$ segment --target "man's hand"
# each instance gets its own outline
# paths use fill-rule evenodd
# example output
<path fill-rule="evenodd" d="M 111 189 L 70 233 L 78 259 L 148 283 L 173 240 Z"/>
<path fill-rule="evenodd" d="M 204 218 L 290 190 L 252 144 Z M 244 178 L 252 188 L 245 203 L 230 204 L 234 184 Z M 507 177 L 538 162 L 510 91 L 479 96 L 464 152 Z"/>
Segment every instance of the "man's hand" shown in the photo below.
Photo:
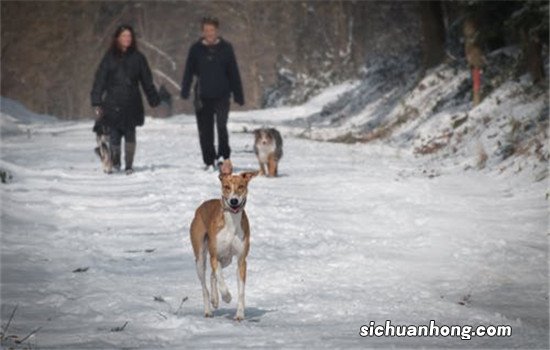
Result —
<path fill-rule="evenodd" d="M 237 98 L 234 98 L 234 100 L 238 105 L 243 106 L 244 104 L 244 98 L 239 97 L 235 97 Z"/>

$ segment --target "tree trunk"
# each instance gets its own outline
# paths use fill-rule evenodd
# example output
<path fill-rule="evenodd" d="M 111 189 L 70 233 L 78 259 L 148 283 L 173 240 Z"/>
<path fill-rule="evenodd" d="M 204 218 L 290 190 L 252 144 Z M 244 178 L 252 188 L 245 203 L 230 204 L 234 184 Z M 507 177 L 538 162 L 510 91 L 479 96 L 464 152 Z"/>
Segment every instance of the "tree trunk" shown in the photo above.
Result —
<path fill-rule="evenodd" d="M 525 60 L 526 66 L 527 64 L 527 69 L 531 76 L 534 84 L 535 84 L 543 80 L 544 76 L 544 72 L 542 56 L 542 46 L 541 42 L 539 38 L 535 36 L 529 35 L 527 28 L 521 28 L 521 38 L 523 42 L 523 48 Z"/>
<path fill-rule="evenodd" d="M 428 69 L 442 62 L 445 54 L 444 48 L 445 40 L 445 28 L 441 1 L 419 1 L 419 8 L 423 41 L 423 58 L 424 68 Z"/>

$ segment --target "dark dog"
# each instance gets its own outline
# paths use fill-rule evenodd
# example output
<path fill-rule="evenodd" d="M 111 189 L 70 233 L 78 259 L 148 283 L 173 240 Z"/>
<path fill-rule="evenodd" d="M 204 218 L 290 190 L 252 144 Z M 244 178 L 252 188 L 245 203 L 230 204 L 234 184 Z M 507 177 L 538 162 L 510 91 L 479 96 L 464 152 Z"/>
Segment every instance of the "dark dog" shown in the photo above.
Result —
<path fill-rule="evenodd" d="M 278 163 L 282 157 L 283 153 L 283 142 L 280 134 L 275 128 L 262 128 L 254 131 L 255 138 L 254 149 L 256 155 L 260 166 L 260 175 L 277 176 L 278 174 Z"/>
<path fill-rule="evenodd" d="M 104 172 L 109 174 L 112 173 L 113 165 L 111 156 L 110 139 L 109 127 L 105 125 L 100 121 L 96 121 L 94 125 L 93 130 L 95 132 L 96 136 L 97 147 L 95 148 L 95 152 L 99 157 L 102 163 L 103 169 Z"/>

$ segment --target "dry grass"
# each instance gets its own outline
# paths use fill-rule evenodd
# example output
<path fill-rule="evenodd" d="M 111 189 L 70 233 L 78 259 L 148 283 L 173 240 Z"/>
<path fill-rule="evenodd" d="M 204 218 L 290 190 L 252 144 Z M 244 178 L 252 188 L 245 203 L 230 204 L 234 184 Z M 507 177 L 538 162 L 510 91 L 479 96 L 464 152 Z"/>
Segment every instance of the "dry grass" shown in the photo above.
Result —
<path fill-rule="evenodd" d="M 415 119 L 421 114 L 417 108 L 411 106 L 405 105 L 403 113 L 397 116 L 395 120 L 381 125 L 370 131 L 362 135 L 358 136 L 353 136 L 354 142 L 360 142 L 365 143 L 373 141 L 379 139 L 383 139 L 389 137 L 398 127 L 407 122 Z M 349 140 L 352 135 L 345 135 L 344 138 Z"/>
<path fill-rule="evenodd" d="M 449 144 L 450 140 L 453 135 L 453 131 L 446 131 L 446 132 L 429 140 L 424 144 L 414 149 L 414 153 L 422 155 L 432 154 L 437 152 L 445 147 Z"/>
<path fill-rule="evenodd" d="M 477 163 L 476 165 L 478 169 L 482 169 L 485 168 L 488 158 L 488 156 L 482 144 L 480 143 L 478 143 L 477 152 L 478 152 Z"/>
<path fill-rule="evenodd" d="M 20 349 L 31 350 L 37 347 L 30 342 L 32 338 L 39 330 L 40 332 L 41 327 L 34 329 L 24 336 L 20 336 L 15 334 L 8 334 L 9 328 L 13 320 L 18 307 L 16 304 L 5 326 L 3 326 L 0 332 L 0 345 L 2 349 Z"/>

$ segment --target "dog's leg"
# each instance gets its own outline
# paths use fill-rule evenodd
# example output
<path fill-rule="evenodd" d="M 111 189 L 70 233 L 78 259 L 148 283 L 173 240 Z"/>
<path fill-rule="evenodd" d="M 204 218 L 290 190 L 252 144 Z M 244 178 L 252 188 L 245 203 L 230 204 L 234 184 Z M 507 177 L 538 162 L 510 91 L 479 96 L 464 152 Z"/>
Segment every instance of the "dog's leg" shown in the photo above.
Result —
<path fill-rule="evenodd" d="M 218 262 L 218 268 L 216 272 L 217 273 L 216 278 L 217 278 L 220 289 L 221 294 L 222 296 L 222 300 L 226 303 L 230 303 L 232 298 L 228 288 L 225 282 L 221 265 Z"/>
<path fill-rule="evenodd" d="M 201 283 L 202 291 L 203 292 L 204 310 L 205 317 L 211 317 L 212 313 L 210 307 L 210 300 L 209 293 L 207 288 L 205 279 L 206 271 L 206 255 L 207 253 L 205 245 L 196 260 L 196 267 L 198 276 Z"/>
<path fill-rule="evenodd" d="M 103 172 L 107 173 L 106 168 L 106 166 L 104 152 L 103 136 L 98 134 L 96 137 L 97 146 L 94 150 L 100 159 L 102 166 Z"/>
<path fill-rule="evenodd" d="M 247 265 L 246 261 L 246 257 L 242 257 L 244 258 L 239 258 L 238 263 L 237 273 L 238 287 L 238 296 L 237 311 L 234 319 L 239 321 L 244 320 L 244 307 L 245 309 L 244 301 L 245 291 L 246 271 Z"/>
<path fill-rule="evenodd" d="M 200 215 L 196 215 L 193 219 L 190 229 L 190 237 L 195 257 L 196 267 L 198 277 L 201 283 L 204 305 L 204 311 L 205 317 L 211 317 L 212 315 L 210 304 L 210 298 L 206 283 L 206 265 L 208 242 L 205 224 Z"/>
<path fill-rule="evenodd" d="M 214 306 L 214 301 L 219 305 L 219 294 L 214 295 L 214 288 L 216 288 L 216 292 L 219 288 L 223 301 L 227 303 L 231 302 L 231 295 L 226 284 L 223 276 L 222 269 L 221 265 L 217 259 L 217 257 L 211 257 L 210 258 L 212 269 L 211 281 L 212 285 L 212 302 Z"/>
<path fill-rule="evenodd" d="M 216 276 L 216 271 L 218 267 L 217 251 L 216 240 L 216 235 L 212 236 L 209 236 L 208 241 L 208 251 L 210 256 L 211 274 L 211 293 L 210 298 L 213 308 L 217 309 L 219 305 L 219 294 L 217 281 Z M 215 231 L 215 227 L 211 227 L 211 232 Z"/>
<path fill-rule="evenodd" d="M 260 160 L 259 162 L 259 167 L 260 167 L 259 171 L 259 175 L 261 176 L 265 175 L 264 166 L 264 165 Z"/>
<path fill-rule="evenodd" d="M 215 271 L 212 268 L 211 275 L 211 298 L 210 300 L 214 309 L 217 309 L 219 306 L 219 294 Z"/>
<path fill-rule="evenodd" d="M 268 157 L 268 175 L 271 177 L 276 176 L 276 163 L 275 158 L 273 153 L 271 153 Z"/>
<path fill-rule="evenodd" d="M 111 153 L 107 144 L 108 143 L 102 143 L 101 145 L 101 149 L 103 165 L 104 172 L 109 174 L 112 173 L 112 168 Z"/>
<path fill-rule="evenodd" d="M 101 137 L 100 135 L 96 135 L 96 139 L 97 147 L 95 148 L 94 149 L 95 154 L 102 160 L 101 149 Z"/>

